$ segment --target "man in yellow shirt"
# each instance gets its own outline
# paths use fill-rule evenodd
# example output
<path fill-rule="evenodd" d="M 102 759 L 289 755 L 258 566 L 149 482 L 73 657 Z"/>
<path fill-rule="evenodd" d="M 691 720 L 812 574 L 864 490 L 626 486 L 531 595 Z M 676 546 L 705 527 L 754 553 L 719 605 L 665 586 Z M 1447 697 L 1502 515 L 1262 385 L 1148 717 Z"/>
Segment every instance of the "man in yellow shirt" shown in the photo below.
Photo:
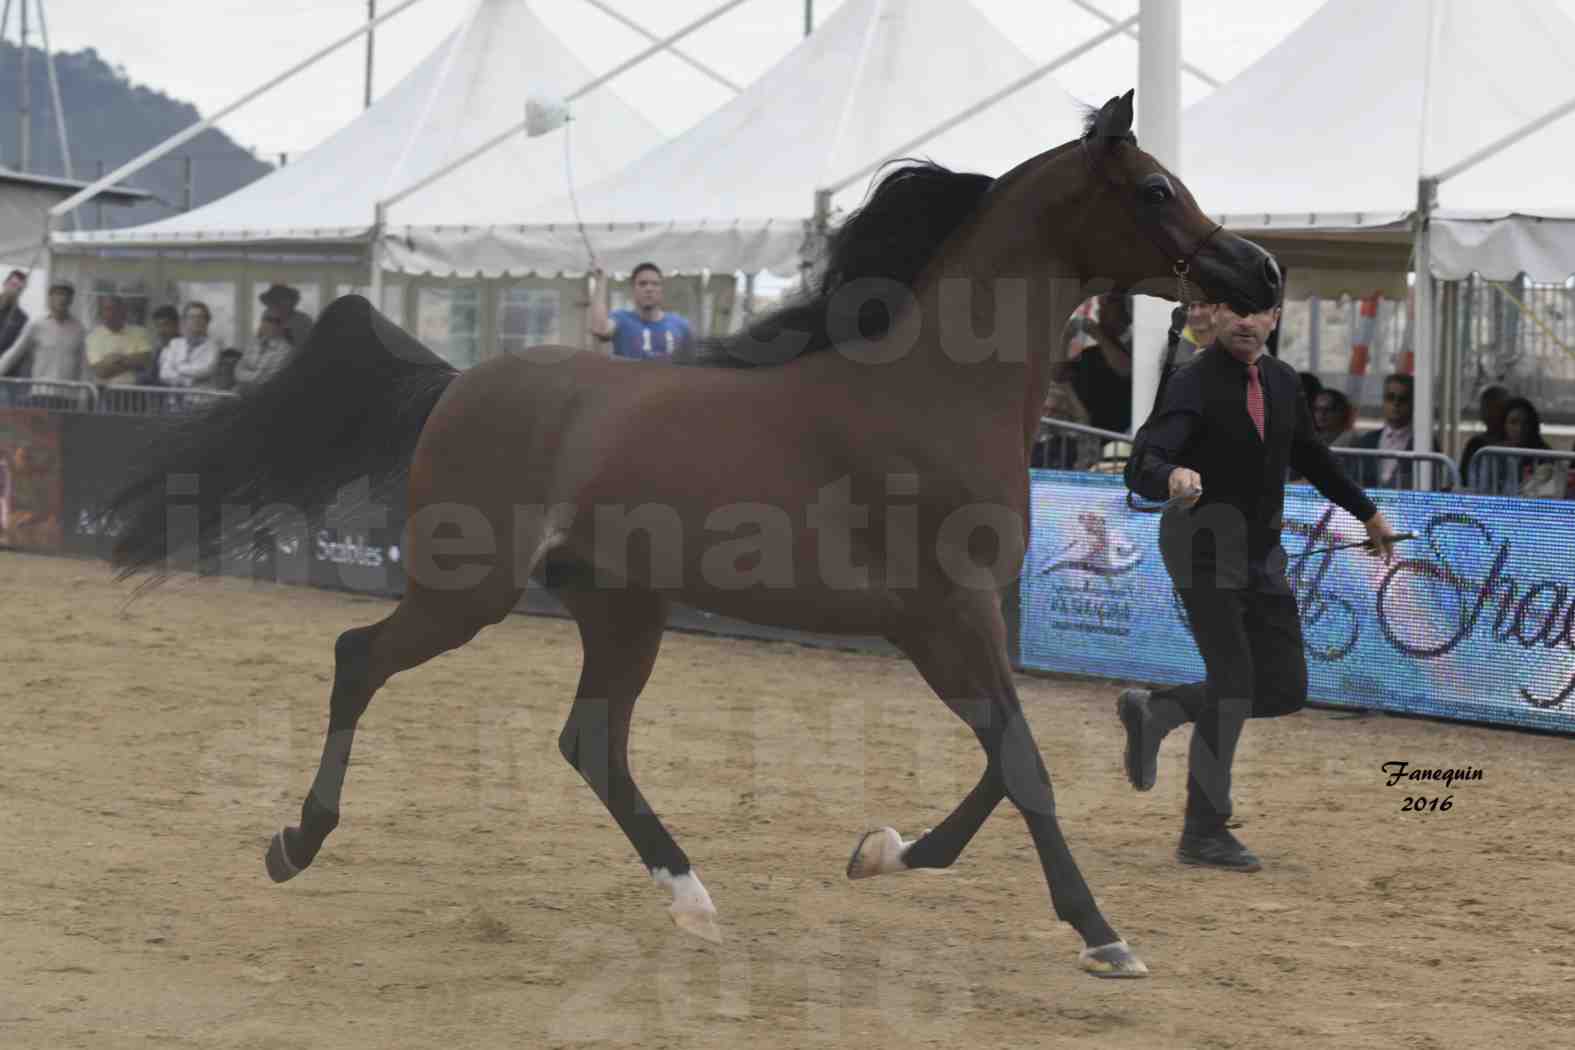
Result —
<path fill-rule="evenodd" d="M 1188 305 L 1187 323 L 1181 334 L 1181 342 L 1187 346 L 1181 352 L 1182 359 L 1189 359 L 1191 355 L 1208 347 L 1213 343 L 1216 332 L 1213 304 L 1194 302 Z"/>
<path fill-rule="evenodd" d="M 117 296 L 107 296 L 100 300 L 100 324 L 86 338 L 86 352 L 94 380 L 105 385 L 130 385 L 135 383 L 139 374 L 152 363 L 153 345 L 148 330 L 142 326 L 127 324 L 127 310 L 124 301 Z"/>

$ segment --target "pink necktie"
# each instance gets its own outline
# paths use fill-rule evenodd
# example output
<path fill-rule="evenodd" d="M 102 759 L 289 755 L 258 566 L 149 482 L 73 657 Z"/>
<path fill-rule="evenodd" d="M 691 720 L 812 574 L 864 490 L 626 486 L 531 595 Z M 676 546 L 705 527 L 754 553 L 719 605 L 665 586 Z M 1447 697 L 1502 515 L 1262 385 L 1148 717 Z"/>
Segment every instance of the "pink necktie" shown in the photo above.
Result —
<path fill-rule="evenodd" d="M 1256 426 L 1261 440 L 1264 436 L 1265 428 L 1263 393 L 1259 377 L 1258 365 L 1253 364 L 1247 366 L 1247 406 L 1249 414 Z"/>

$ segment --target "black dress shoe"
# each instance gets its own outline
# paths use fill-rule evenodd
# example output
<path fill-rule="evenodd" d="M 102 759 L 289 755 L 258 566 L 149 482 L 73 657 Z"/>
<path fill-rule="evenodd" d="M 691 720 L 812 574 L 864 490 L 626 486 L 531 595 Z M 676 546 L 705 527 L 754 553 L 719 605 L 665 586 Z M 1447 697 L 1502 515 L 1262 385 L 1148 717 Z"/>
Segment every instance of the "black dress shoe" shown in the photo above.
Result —
<path fill-rule="evenodd" d="M 1145 791 L 1152 789 L 1157 777 L 1157 761 L 1162 735 L 1154 724 L 1148 706 L 1151 694 L 1148 690 L 1130 689 L 1120 693 L 1117 704 L 1117 714 L 1126 731 L 1126 743 L 1124 753 L 1124 768 L 1129 781 L 1136 790 Z"/>
<path fill-rule="evenodd" d="M 1262 866 L 1258 858 L 1228 831 L 1223 829 L 1217 832 L 1206 834 L 1192 834 L 1183 832 L 1177 851 L 1178 858 L 1182 864 L 1213 867 L 1242 872 L 1255 872 L 1261 870 Z"/>

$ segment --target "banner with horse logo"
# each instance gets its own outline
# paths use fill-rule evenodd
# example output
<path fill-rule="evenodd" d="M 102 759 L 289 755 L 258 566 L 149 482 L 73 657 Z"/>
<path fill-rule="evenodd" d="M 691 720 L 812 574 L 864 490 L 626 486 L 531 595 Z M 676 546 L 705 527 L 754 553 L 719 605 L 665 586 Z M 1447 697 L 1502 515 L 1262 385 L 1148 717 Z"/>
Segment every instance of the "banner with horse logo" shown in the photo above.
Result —
<path fill-rule="evenodd" d="M 1370 492 L 1396 530 L 1416 532 L 1418 539 L 1400 545 L 1389 565 L 1358 550 L 1307 554 L 1366 536 L 1360 524 L 1305 485 L 1291 485 L 1286 492 L 1284 545 L 1291 558 L 1287 572 L 1301 612 L 1313 701 L 1331 705 L 1575 732 L 1575 572 L 1571 572 L 1567 537 L 1575 534 L 1575 503 L 1415 492 Z M 1032 472 L 1032 537 L 1021 580 L 1021 664 L 1033 669 L 1160 683 L 1202 680 L 1204 671 L 1158 548 L 1158 515 L 1131 511 L 1120 478 L 1079 473 Z"/>

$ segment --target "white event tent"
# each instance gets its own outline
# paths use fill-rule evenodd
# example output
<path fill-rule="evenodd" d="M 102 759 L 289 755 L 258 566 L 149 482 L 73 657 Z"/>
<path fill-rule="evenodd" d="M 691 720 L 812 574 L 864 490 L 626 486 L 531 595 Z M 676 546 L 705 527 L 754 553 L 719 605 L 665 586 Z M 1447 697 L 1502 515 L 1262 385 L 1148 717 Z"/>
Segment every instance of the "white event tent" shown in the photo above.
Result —
<path fill-rule="evenodd" d="M 796 274 L 817 221 L 857 205 L 885 160 L 920 155 L 959 169 L 996 174 L 1079 133 L 1083 112 L 1046 74 L 1133 25 L 1131 17 L 1038 68 L 967 0 L 849 0 L 756 83 L 669 144 L 605 87 L 576 98 L 591 76 L 532 14 L 526 0 L 478 0 L 460 29 L 387 97 L 300 160 L 219 201 L 184 215 L 135 229 L 53 235 L 57 257 L 121 291 L 126 280 L 213 299 L 216 275 L 243 267 L 231 329 L 249 331 L 254 282 L 308 279 L 307 309 L 351 289 L 383 284 L 382 308 L 455 362 L 465 364 L 518 341 L 578 341 L 582 274 L 588 267 L 587 238 L 600 265 L 620 273 L 649 257 L 671 272 L 714 277 L 675 282 L 679 310 L 707 315 L 728 310 L 734 272 Z M 497 148 L 484 148 L 500 129 L 519 125 L 526 100 L 567 99 L 569 127 L 531 139 L 522 131 Z M 523 318 L 524 330 L 509 336 L 493 325 L 492 319 Z M 544 308 L 529 289 L 558 292 L 557 308 Z M 564 181 L 566 133 L 575 181 Z"/>
<path fill-rule="evenodd" d="M 1230 228 L 1258 240 L 1288 263 L 1288 296 L 1381 292 L 1404 301 L 1408 270 L 1451 282 L 1474 273 L 1497 280 L 1565 281 L 1575 270 L 1575 182 L 1568 169 L 1575 152 L 1575 24 L 1549 0 L 1385 0 L 1331 0 L 1251 67 L 1188 109 L 1183 117 L 1181 174 L 1202 205 Z M 1416 354 L 1417 416 L 1430 416 L 1439 361 L 1433 280 L 1417 284 Z"/>
<path fill-rule="evenodd" d="M 100 290 L 140 291 L 152 298 L 205 298 L 215 310 L 216 328 L 228 322 L 230 339 L 245 339 L 257 292 L 276 279 L 300 287 L 309 311 L 352 288 L 367 291 L 369 254 L 379 222 L 379 204 L 404 195 L 381 214 L 384 239 L 465 237 L 469 230 L 512 221 L 533 197 L 561 194 L 565 186 L 562 138 L 528 137 L 522 126 L 527 98 L 572 96 L 597 80 L 522 0 L 474 0 L 453 33 L 389 92 L 338 132 L 290 164 L 205 207 L 140 227 L 53 235 L 54 264 Z M 524 292 L 560 292 L 563 326 L 578 326 L 579 282 L 546 279 L 528 282 L 462 281 L 444 279 L 530 273 L 516 266 L 487 271 L 459 264 L 411 270 L 386 257 L 382 307 L 460 363 L 468 363 L 502 340 L 552 337 L 559 322 L 553 310 Z M 573 143 L 575 171 L 584 178 L 605 174 L 661 142 L 661 134 L 606 84 L 577 98 Z M 500 332 L 480 320 L 496 313 L 527 329 Z M 425 185 L 428 180 L 501 135 L 504 140 Z"/>
<path fill-rule="evenodd" d="M 904 155 L 928 158 L 953 168 L 998 175 L 1038 152 L 1079 136 L 1083 111 L 1046 73 L 1118 32 L 1110 29 L 1050 65 L 1037 67 L 967 0 L 847 0 L 822 25 L 744 91 L 684 133 L 633 161 L 617 174 L 577 186 L 578 210 L 599 260 L 609 269 L 625 271 L 645 258 L 676 271 L 797 273 L 815 223 L 819 190 L 821 217 L 858 206 L 884 162 Z M 526 261 L 534 270 L 557 271 L 585 265 L 571 201 L 564 198 L 527 205 L 523 225 L 472 232 L 463 257 L 485 270 Z M 456 240 L 440 241 L 417 232 L 389 251 L 402 265 L 435 267 L 456 256 Z"/>

